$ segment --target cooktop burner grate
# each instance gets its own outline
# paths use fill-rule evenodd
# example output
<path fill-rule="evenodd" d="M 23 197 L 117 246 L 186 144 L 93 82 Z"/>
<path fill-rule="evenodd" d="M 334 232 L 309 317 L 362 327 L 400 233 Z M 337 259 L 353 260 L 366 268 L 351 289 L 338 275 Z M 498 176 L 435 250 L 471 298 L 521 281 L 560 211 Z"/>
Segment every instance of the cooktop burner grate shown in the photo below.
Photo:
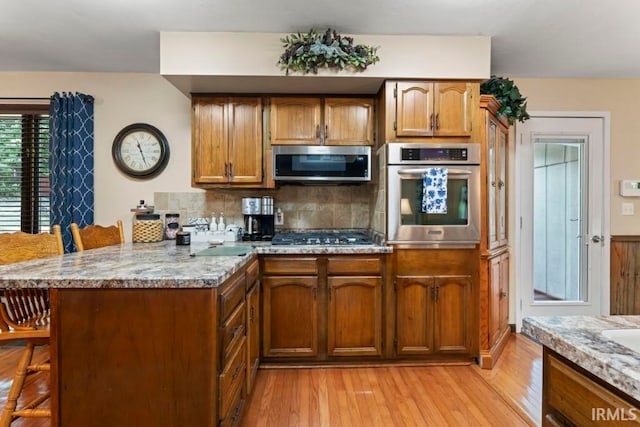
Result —
<path fill-rule="evenodd" d="M 371 245 L 374 243 L 366 232 L 360 232 L 356 231 L 352 232 L 338 231 L 315 231 L 313 232 L 290 232 L 276 233 L 271 241 L 272 245 L 312 245 L 316 246 L 353 245 Z"/>

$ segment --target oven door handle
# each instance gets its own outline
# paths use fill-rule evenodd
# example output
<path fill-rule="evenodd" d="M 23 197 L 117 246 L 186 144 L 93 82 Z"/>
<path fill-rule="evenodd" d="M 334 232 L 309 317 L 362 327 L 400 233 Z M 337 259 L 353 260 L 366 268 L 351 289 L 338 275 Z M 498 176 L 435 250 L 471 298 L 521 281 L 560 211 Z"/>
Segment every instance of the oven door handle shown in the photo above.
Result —
<path fill-rule="evenodd" d="M 400 169 L 396 172 L 400 175 L 423 175 L 427 172 L 429 168 L 413 168 L 411 169 Z M 448 175 L 463 176 L 470 176 L 473 172 L 469 170 L 457 169 L 448 169 Z"/>

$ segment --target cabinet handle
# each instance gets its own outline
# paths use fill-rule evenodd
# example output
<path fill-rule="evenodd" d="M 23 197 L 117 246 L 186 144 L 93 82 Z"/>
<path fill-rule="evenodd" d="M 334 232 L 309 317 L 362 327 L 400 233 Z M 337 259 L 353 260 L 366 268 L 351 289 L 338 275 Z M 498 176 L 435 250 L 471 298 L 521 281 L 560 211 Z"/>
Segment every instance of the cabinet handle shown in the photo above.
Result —
<path fill-rule="evenodd" d="M 494 188 L 496 187 L 496 183 L 495 181 L 491 181 L 491 187 L 495 187 Z"/>
<path fill-rule="evenodd" d="M 231 378 L 235 380 L 238 376 L 241 370 L 242 366 L 243 365 L 238 365 L 240 366 L 237 366 Z"/>
<path fill-rule="evenodd" d="M 435 116 L 433 112 L 430 117 L 430 122 L 431 120 L 430 126 L 431 130 L 434 130 L 435 128 Z"/>
<path fill-rule="evenodd" d="M 498 183 L 498 188 L 501 189 L 505 186 L 505 185 L 504 181 L 500 180 Z"/>
<path fill-rule="evenodd" d="M 253 323 L 255 321 L 254 316 L 254 306 L 251 306 L 250 309 L 250 322 Z"/>
<path fill-rule="evenodd" d="M 439 129 L 439 113 L 436 113 L 435 118 L 435 128 L 438 129 Z"/>
<path fill-rule="evenodd" d="M 501 299 L 502 298 L 507 296 L 507 292 L 503 290 L 501 290 L 499 296 L 500 294 Z"/>
<path fill-rule="evenodd" d="M 319 139 L 321 135 L 320 134 L 320 125 L 317 125 L 316 128 L 316 138 L 318 138 Z"/>
<path fill-rule="evenodd" d="M 224 176 L 227 177 L 228 175 L 228 163 L 225 163 L 224 166 Z"/>
<path fill-rule="evenodd" d="M 232 177 L 233 175 L 233 167 L 232 163 L 229 163 L 229 177 Z"/>
<path fill-rule="evenodd" d="M 315 287 L 313 287 L 312 290 L 313 299 L 315 300 L 317 296 L 317 288 Z"/>
<path fill-rule="evenodd" d="M 326 144 L 326 140 L 328 139 L 328 125 L 325 125 L 325 134 L 324 139 Z"/>
<path fill-rule="evenodd" d="M 434 288 L 435 294 L 435 298 L 434 298 L 436 302 L 438 301 L 439 297 L 439 290 L 440 286 L 439 285 L 435 285 Z"/>
<path fill-rule="evenodd" d="M 234 337 L 235 338 L 237 334 L 241 331 L 243 327 L 242 325 L 239 325 L 235 327 L 232 332 L 232 337 Z"/>
<path fill-rule="evenodd" d="M 234 424 L 238 421 L 240 414 L 240 406 L 237 406 L 235 410 L 234 414 L 232 417 L 232 424 Z"/>

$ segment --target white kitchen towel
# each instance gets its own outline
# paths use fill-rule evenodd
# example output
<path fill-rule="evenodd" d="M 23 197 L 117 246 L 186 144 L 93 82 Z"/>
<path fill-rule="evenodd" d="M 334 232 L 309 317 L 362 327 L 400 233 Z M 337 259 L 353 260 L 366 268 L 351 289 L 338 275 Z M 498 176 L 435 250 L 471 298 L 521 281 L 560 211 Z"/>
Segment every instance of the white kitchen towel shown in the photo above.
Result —
<path fill-rule="evenodd" d="M 423 179 L 423 193 L 421 211 L 428 214 L 447 214 L 447 191 L 448 169 L 444 167 L 432 167 L 427 169 L 426 167 Z"/>

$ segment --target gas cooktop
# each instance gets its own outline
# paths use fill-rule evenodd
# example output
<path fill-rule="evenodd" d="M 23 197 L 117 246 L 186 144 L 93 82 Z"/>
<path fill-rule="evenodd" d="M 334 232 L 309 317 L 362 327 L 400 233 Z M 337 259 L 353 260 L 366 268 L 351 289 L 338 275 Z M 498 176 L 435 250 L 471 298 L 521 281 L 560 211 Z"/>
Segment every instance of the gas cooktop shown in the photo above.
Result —
<path fill-rule="evenodd" d="M 374 245 L 367 232 L 351 231 L 313 231 L 311 232 L 290 232 L 276 233 L 271 242 L 272 245 L 312 245 L 316 246 L 351 245 Z"/>

